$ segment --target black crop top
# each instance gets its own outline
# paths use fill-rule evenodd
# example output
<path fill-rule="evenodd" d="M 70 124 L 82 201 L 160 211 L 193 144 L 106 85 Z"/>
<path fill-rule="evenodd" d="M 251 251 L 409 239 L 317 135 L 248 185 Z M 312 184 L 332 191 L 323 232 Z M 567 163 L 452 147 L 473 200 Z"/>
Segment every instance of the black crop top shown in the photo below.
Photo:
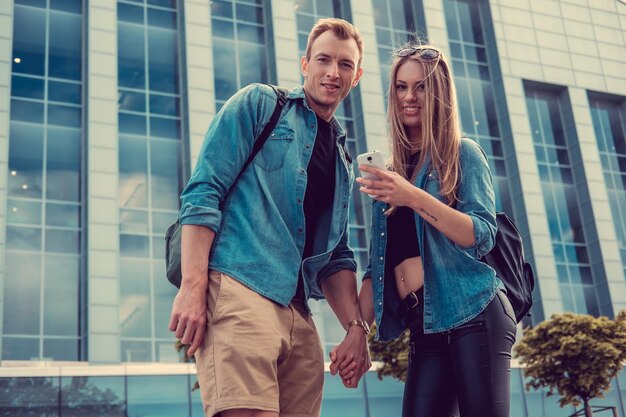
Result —
<path fill-rule="evenodd" d="M 418 244 L 416 227 L 413 209 L 405 206 L 398 207 L 387 219 L 386 267 L 393 269 L 406 259 L 414 257 L 420 256 L 420 252 Z M 408 172 L 412 173 L 419 158 L 419 153 L 415 153 L 409 160 L 409 168 Z"/>

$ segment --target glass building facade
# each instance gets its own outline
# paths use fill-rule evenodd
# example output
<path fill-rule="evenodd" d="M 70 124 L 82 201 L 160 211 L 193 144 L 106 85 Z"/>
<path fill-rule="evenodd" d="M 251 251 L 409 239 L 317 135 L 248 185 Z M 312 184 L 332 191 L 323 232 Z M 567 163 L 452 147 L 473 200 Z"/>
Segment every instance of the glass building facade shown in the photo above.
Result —
<path fill-rule="evenodd" d="M 192 170 L 209 121 L 233 93 L 252 82 L 271 83 L 290 88 L 301 83 L 300 64 L 310 28 L 319 17 L 341 17 L 357 24 L 365 39 L 364 76 L 335 114 L 347 132 L 347 148 L 353 159 L 365 150 L 388 149 L 384 128 L 389 64 L 393 49 L 416 36 L 442 49 L 452 62 L 463 134 L 477 141 L 486 152 L 493 175 L 498 208 L 514 218 L 524 238 L 526 256 L 534 266 L 537 278 L 533 316 L 524 320 L 529 326 L 563 311 L 612 316 L 626 307 L 626 77 L 624 73 L 626 5 L 618 1 L 514 2 L 507 0 L 206 0 L 4 0 L 0 4 L 0 410 L 7 415 L 22 415 L 23 410 L 46 416 L 91 415 L 129 416 L 202 415 L 198 393 L 190 390 L 195 378 L 191 366 L 181 363 L 167 325 L 175 289 L 164 279 L 163 234 L 178 214 L 179 195 Z M 345 390 L 338 379 L 326 375 L 323 416 L 375 416 L 400 414 L 403 384 L 391 379 L 379 381 L 371 371 L 357 390 Z M 511 416 L 567 416 L 576 410 L 558 408 L 557 399 L 536 391 L 526 392 L 521 369 L 513 368 Z M 355 188 L 350 207 L 350 244 L 355 252 L 360 275 L 368 261 L 370 201 Z M 326 355 L 345 335 L 324 301 L 311 305 Z M 602 404 L 613 405 L 623 417 L 626 380 L 622 371 Z"/>

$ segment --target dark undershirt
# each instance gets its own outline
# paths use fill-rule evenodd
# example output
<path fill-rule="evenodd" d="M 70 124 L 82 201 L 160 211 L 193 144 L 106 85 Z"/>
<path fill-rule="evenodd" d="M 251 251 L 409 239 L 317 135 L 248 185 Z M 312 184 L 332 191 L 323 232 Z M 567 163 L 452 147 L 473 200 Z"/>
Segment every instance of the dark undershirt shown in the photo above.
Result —
<path fill-rule="evenodd" d="M 322 214 L 331 210 L 333 205 L 335 188 L 336 151 L 337 147 L 331 124 L 317 116 L 318 127 L 315 142 L 307 169 L 307 185 L 304 202 L 304 212 L 306 229 L 305 242 L 303 253 L 303 260 L 313 254 L 313 244 L 320 219 Z M 303 299 L 302 282 L 301 275 L 298 282 L 298 287 L 295 298 Z"/>
<path fill-rule="evenodd" d="M 397 207 L 394 213 L 389 216 L 387 220 L 387 241 L 385 259 L 386 259 L 385 266 L 392 270 L 406 259 L 414 257 L 420 256 L 414 214 L 414 210 L 405 206 Z M 419 158 L 419 153 L 415 153 L 409 160 L 409 168 L 408 172 L 412 173 L 416 165 Z"/>

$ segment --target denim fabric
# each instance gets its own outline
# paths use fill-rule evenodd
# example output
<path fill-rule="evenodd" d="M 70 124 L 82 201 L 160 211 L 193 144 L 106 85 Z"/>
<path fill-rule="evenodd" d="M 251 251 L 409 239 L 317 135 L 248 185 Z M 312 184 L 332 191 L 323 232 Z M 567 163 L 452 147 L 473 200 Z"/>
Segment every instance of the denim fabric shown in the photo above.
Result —
<path fill-rule="evenodd" d="M 288 305 L 295 294 L 300 268 L 304 279 L 305 298 L 323 299 L 320 283 L 334 273 L 342 269 L 356 270 L 353 252 L 348 246 L 348 206 L 354 178 L 352 163 L 344 149 L 346 135 L 336 119 L 331 120 L 338 147 L 336 166 L 335 198 L 332 209 L 322 214 L 313 247 L 313 255 L 301 261 L 305 238 L 305 222 L 303 204 L 307 183 L 307 167 L 312 152 L 317 130 L 316 114 L 307 106 L 302 86 L 291 90 L 279 121 L 263 147 L 235 184 L 232 184 L 252 150 L 254 140 L 269 120 L 276 103 L 276 96 L 269 86 L 254 84 L 241 90 L 226 102 L 210 124 L 196 166 L 188 183 L 181 196 L 180 224 L 207 226 L 216 232 L 208 267 L 233 277 L 260 294 L 283 305 Z"/>
<path fill-rule="evenodd" d="M 424 272 L 424 333 L 447 331 L 472 319 L 484 309 L 503 285 L 495 275 L 495 270 L 478 260 L 491 250 L 495 242 L 496 227 L 495 212 L 495 197 L 492 184 L 492 178 L 484 152 L 477 143 L 464 137 L 461 143 L 460 159 L 461 167 L 461 179 L 458 189 L 458 201 L 456 209 L 470 216 L 473 222 L 475 243 L 472 247 L 462 249 L 415 213 L 416 230 Z M 387 218 L 384 214 L 388 207 L 385 203 L 374 201 L 372 212 L 372 239 L 370 243 L 370 261 L 363 279 L 372 279 L 376 321 L 378 327 L 377 338 L 383 340 L 397 338 L 405 328 L 404 319 L 398 315 L 399 300 L 392 271 L 385 272 L 385 259 Z M 442 201 L 437 173 L 427 160 L 418 172 L 414 185 L 421 188 Z"/>

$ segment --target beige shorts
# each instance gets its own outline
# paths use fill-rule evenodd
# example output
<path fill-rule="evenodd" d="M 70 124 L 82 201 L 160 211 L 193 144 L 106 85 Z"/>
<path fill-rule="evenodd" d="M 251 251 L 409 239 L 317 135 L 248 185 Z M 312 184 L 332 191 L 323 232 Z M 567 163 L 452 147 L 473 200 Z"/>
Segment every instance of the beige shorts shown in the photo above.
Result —
<path fill-rule="evenodd" d="M 312 318 L 302 307 L 291 304 L 286 308 L 260 295 L 231 277 L 216 271 L 211 271 L 209 275 L 208 314 L 208 329 L 204 342 L 195 355 L 199 383 L 206 417 L 212 417 L 224 410 L 233 409 L 249 409 L 278 412 L 281 417 L 315 417 L 320 415 L 324 374 L 323 349 Z"/>

